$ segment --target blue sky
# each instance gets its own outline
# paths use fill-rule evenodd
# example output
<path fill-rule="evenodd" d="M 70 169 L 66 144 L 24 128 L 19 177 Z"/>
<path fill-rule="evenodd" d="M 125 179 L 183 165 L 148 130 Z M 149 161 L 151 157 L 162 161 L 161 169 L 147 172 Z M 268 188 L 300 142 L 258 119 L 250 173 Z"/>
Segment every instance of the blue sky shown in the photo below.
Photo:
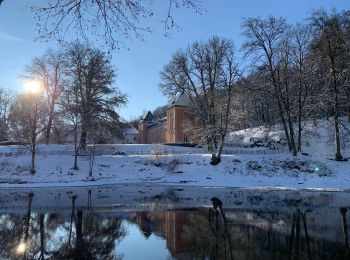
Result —
<path fill-rule="evenodd" d="M 201 0 L 206 11 L 201 15 L 196 14 L 190 10 L 177 10 L 173 13 L 178 24 L 181 28 L 177 30 L 173 30 L 170 39 L 163 36 L 164 25 L 157 21 L 149 21 L 153 29 L 153 33 L 145 35 L 145 43 L 135 39 L 127 44 L 130 50 L 123 49 L 113 54 L 113 64 L 117 71 L 118 76 L 115 84 L 125 93 L 129 95 L 129 104 L 124 108 L 120 109 L 120 113 L 127 121 L 142 114 L 144 110 L 150 110 L 167 103 L 167 98 L 163 96 L 158 87 L 159 83 L 159 72 L 170 59 L 172 54 L 178 49 L 186 46 L 196 40 L 206 40 L 213 35 L 225 37 L 233 40 L 238 50 L 243 40 L 240 29 L 242 17 L 249 17 L 258 16 L 265 17 L 272 15 L 286 17 L 291 24 L 302 21 L 309 15 L 312 10 L 322 7 L 328 10 L 334 8 L 339 9 L 350 9 L 350 0 L 241 0 Z M 23 86 L 20 76 L 26 66 L 34 57 L 42 55 L 49 46 L 54 49 L 58 48 L 54 42 L 46 43 L 35 41 L 36 33 L 34 28 L 35 23 L 30 12 L 24 7 L 29 3 L 38 3 L 45 0 L 5 0 L 0 9 L 0 87 L 14 90 L 18 92 L 22 90 Z M 159 4 L 156 11 L 160 16 L 165 15 L 166 0 L 153 0 Z"/>

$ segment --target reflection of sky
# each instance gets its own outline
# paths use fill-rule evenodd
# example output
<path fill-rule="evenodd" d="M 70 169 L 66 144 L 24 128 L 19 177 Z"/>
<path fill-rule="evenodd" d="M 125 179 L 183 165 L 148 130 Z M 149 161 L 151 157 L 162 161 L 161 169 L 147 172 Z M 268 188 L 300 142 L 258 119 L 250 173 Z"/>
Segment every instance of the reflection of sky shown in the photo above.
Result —
<path fill-rule="evenodd" d="M 144 260 L 154 260 L 171 259 L 171 256 L 168 251 L 166 247 L 166 241 L 162 238 L 154 234 L 152 234 L 147 240 L 137 225 L 130 223 L 124 220 L 121 226 L 127 231 L 127 235 L 116 245 L 115 250 L 116 255 L 122 255 L 125 260 L 143 259 Z"/>
<path fill-rule="evenodd" d="M 66 222 L 63 227 L 63 225 L 58 226 L 51 235 L 50 239 L 48 240 L 46 240 L 46 250 L 50 252 L 51 251 L 56 251 L 63 245 L 61 244 L 67 243 L 68 239 L 69 227 L 69 223 Z M 72 230 L 72 234 L 75 234 L 75 227 L 73 223 Z"/>

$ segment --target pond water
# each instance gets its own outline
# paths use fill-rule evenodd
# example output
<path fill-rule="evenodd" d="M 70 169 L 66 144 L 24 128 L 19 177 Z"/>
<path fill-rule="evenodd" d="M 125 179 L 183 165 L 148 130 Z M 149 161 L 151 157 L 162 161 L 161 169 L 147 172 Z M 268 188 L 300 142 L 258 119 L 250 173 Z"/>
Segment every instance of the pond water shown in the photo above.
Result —
<path fill-rule="evenodd" d="M 84 188 L 60 188 L 20 189 L 16 190 L 0 189 L 0 259 L 184 259 L 350 259 L 349 235 L 350 209 L 350 192 L 295 191 L 240 189 L 235 188 L 141 185 L 118 185 Z"/>

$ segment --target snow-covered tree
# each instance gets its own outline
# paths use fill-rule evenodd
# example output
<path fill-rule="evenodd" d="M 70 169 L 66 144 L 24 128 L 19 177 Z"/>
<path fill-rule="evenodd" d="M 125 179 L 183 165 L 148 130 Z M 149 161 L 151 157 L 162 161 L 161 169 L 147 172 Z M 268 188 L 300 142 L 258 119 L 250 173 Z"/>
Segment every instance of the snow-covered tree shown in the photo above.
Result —
<path fill-rule="evenodd" d="M 48 50 L 45 54 L 40 57 L 35 58 L 26 68 L 26 76 L 33 78 L 41 82 L 44 88 L 45 92 L 45 98 L 47 105 L 47 112 L 48 116 L 46 124 L 45 135 L 45 140 L 46 144 L 50 144 L 50 136 L 54 122 L 57 116 L 57 103 L 64 88 L 63 69 L 63 57 L 62 53 L 56 52 L 52 50 Z"/>
<path fill-rule="evenodd" d="M 235 56 L 234 45 L 231 40 L 224 39 L 217 37 L 213 37 L 206 42 L 196 42 L 189 46 L 184 50 L 180 50 L 175 53 L 169 63 L 165 66 L 161 72 L 161 81 L 160 88 L 164 94 L 173 97 L 178 93 L 183 91 L 189 96 L 192 101 L 194 112 L 193 114 L 199 114 L 192 130 L 201 141 L 207 143 L 212 153 L 212 164 L 218 164 L 221 159 L 221 155 L 228 126 L 231 111 L 230 106 L 233 93 L 234 85 L 239 75 Z"/>
<path fill-rule="evenodd" d="M 280 119 L 282 124 L 289 149 L 293 155 L 297 155 L 297 148 L 295 138 L 294 124 L 296 120 L 293 114 L 296 101 L 293 94 L 294 90 L 292 84 L 292 65 L 291 61 L 293 53 L 292 44 L 291 46 L 292 39 L 289 26 L 284 18 L 278 18 L 271 16 L 266 19 L 259 18 L 245 18 L 243 24 L 243 33 L 245 37 L 243 48 L 247 56 L 253 56 L 252 62 L 261 68 L 266 72 L 268 83 L 268 92 L 271 88 L 276 101 Z"/>
<path fill-rule="evenodd" d="M 327 94 L 323 96 L 327 99 L 325 101 L 329 109 L 331 109 L 334 122 L 335 138 L 336 151 L 335 156 L 335 160 L 342 160 L 340 133 L 340 117 L 342 112 L 342 108 L 348 101 L 346 98 L 346 92 L 349 91 L 349 83 L 350 37 L 349 33 L 350 29 L 350 14 L 348 11 L 340 12 L 333 11 L 329 13 L 322 9 L 320 10 L 314 11 L 309 20 L 310 20 L 314 35 L 314 43 L 313 45 L 315 53 L 317 68 L 315 75 L 322 78 L 323 83 L 326 87 L 325 90 Z"/>
<path fill-rule="evenodd" d="M 81 127 L 80 141 L 81 147 L 85 148 L 87 142 L 87 138 L 90 126 L 98 124 L 99 128 L 115 134 L 118 133 L 122 124 L 119 115 L 115 109 L 127 103 L 127 96 L 121 93 L 118 88 L 114 86 L 114 81 L 116 76 L 115 69 L 112 67 L 110 58 L 102 51 L 92 48 L 87 45 L 79 43 L 71 43 L 66 47 L 65 62 L 65 71 L 68 82 L 67 88 L 78 95 L 76 99 L 71 99 L 78 102 L 78 110 L 81 122 L 80 129 Z"/>
<path fill-rule="evenodd" d="M 47 111 L 46 109 L 45 102 L 41 93 L 36 91 L 33 91 L 17 96 L 15 101 L 11 109 L 10 118 L 10 122 L 11 134 L 14 139 L 22 142 L 26 146 L 30 149 L 31 153 L 31 174 L 35 174 L 36 171 L 35 166 L 36 153 L 37 149 L 37 144 L 41 141 L 43 136 L 42 134 L 45 129 L 45 120 Z"/>

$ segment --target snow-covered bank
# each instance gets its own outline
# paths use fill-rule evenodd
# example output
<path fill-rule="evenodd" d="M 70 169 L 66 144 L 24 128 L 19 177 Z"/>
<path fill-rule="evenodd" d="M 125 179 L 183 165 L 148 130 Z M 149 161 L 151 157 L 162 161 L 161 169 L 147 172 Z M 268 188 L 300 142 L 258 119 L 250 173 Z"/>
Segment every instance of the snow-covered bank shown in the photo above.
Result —
<path fill-rule="evenodd" d="M 0 187 L 22 187 L 89 186 L 111 184 L 140 183 L 149 183 L 171 185 L 214 186 L 250 188 L 304 189 L 323 190 L 345 190 L 350 189 L 350 162 L 337 162 L 319 157 L 301 156 L 294 158 L 288 154 L 264 155 L 224 155 L 221 163 L 215 167 L 209 164 L 210 159 L 208 154 L 169 154 L 165 155 L 113 155 L 97 156 L 93 173 L 93 179 L 88 178 L 88 157 L 79 157 L 79 171 L 72 170 L 73 156 L 67 155 L 37 156 L 37 173 L 33 176 L 29 174 L 30 156 L 5 157 L 0 158 Z"/>
<path fill-rule="evenodd" d="M 228 136 L 224 150 L 227 154 L 223 155 L 222 162 L 216 166 L 209 165 L 210 155 L 205 147 L 201 148 L 160 145 L 97 145 L 97 154 L 92 179 L 88 177 L 89 161 L 88 156 L 79 156 L 79 170 L 75 171 L 71 169 L 73 165 L 73 146 L 67 145 L 39 145 L 36 166 L 37 173 L 33 176 L 29 174 L 30 153 L 20 146 L 0 146 L 0 187 L 33 187 L 90 186 L 112 184 L 143 183 L 196 186 L 256 188 L 330 190 L 350 190 L 350 161 L 344 162 L 337 162 L 330 159 L 334 157 L 334 134 L 331 120 L 316 120 L 305 125 L 303 136 L 303 148 L 304 155 L 291 156 L 283 144 L 283 131 L 276 126 L 270 128 L 260 127 L 231 132 Z M 350 123 L 344 119 L 341 138 L 342 142 L 342 153 L 344 157 L 350 157 L 350 136 L 346 129 L 350 129 Z"/>

